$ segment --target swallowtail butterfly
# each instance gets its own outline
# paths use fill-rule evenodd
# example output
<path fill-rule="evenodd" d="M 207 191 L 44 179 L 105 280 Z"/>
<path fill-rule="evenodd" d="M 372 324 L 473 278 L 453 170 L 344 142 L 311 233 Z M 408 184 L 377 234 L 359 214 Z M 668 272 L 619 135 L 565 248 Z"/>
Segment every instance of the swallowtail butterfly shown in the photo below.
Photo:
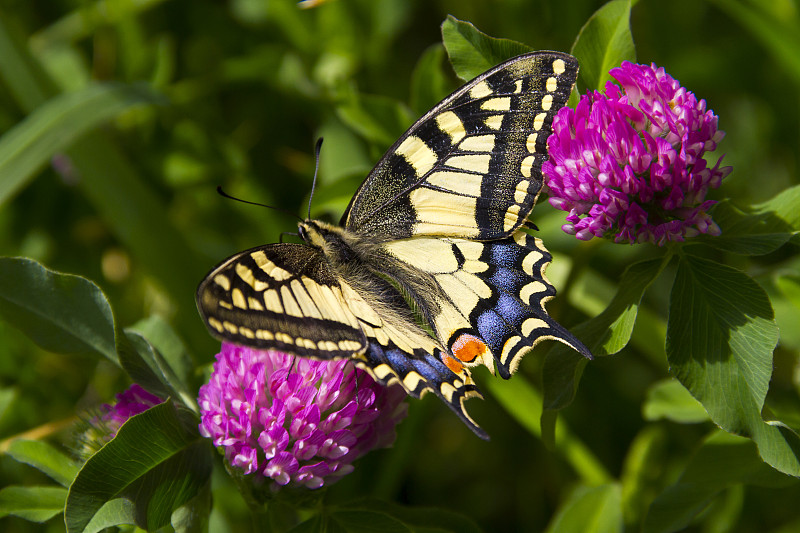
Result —
<path fill-rule="evenodd" d="M 546 143 L 554 115 L 567 101 L 579 71 L 575 57 L 559 52 L 533 52 L 508 60 L 465 84 L 423 116 L 388 150 L 358 189 L 338 226 L 311 219 L 299 222 L 299 233 L 306 244 L 267 244 L 236 254 L 215 267 L 199 285 L 196 298 L 199 310 L 212 335 L 229 342 L 319 359 L 349 358 L 383 384 L 398 383 L 414 398 L 432 390 L 480 437 L 487 436 L 465 412 L 464 399 L 480 395 L 468 368 L 482 364 L 508 379 L 524 355 L 543 339 L 557 339 L 590 358 L 589 349 L 546 313 L 544 305 L 556 292 L 543 273 L 551 258 L 540 241 L 523 230 L 543 184 L 540 168 L 547 155 Z"/>

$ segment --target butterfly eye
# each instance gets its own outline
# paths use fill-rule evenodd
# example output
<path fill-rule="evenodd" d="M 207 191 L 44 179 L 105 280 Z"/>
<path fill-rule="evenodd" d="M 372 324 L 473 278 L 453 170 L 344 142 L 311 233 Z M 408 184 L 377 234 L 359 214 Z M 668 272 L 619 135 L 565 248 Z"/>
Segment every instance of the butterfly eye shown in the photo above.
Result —
<path fill-rule="evenodd" d="M 300 236 L 303 240 L 307 242 L 308 241 L 306 228 L 299 224 L 298 228 L 298 232 Z"/>

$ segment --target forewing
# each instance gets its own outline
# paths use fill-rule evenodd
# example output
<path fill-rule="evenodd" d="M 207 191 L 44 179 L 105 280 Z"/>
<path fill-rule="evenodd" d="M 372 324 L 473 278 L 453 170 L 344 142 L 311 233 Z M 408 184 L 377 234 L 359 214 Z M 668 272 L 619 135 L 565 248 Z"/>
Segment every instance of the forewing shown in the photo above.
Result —
<path fill-rule="evenodd" d="M 442 235 L 484 240 L 500 239 L 510 235 L 523 224 L 531 211 L 542 186 L 541 165 L 547 156 L 546 144 L 554 115 L 566 103 L 577 76 L 578 64 L 572 56 L 557 52 L 536 52 L 514 58 L 479 76 L 452 94 L 415 123 L 385 154 L 356 193 L 341 222 L 348 229 L 383 241 L 421 235 Z"/>
<path fill-rule="evenodd" d="M 203 319 L 211 332 L 220 339 L 261 349 L 273 349 L 301 356 L 322 359 L 348 357 L 365 352 L 367 341 L 356 317 L 350 309 L 338 281 L 319 250 L 302 244 L 273 244 L 251 249 L 231 257 L 213 269 L 201 283 L 196 294 L 198 308 Z"/>
<path fill-rule="evenodd" d="M 512 237 L 492 242 L 482 242 L 452 238 L 417 238 L 387 243 L 384 249 L 402 262 L 410 262 L 424 275 L 432 275 L 441 291 L 434 294 L 418 294 L 415 298 L 419 305 L 427 310 L 431 325 L 441 343 L 456 361 L 446 361 L 457 370 L 459 364 L 470 366 L 482 363 L 493 370 L 495 366 L 502 377 L 507 378 L 515 371 L 522 357 L 543 339 L 553 339 L 564 343 L 590 358 L 590 351 L 567 330 L 548 315 L 544 304 L 555 295 L 555 290 L 545 277 L 545 269 L 551 258 L 541 241 L 519 230 Z"/>

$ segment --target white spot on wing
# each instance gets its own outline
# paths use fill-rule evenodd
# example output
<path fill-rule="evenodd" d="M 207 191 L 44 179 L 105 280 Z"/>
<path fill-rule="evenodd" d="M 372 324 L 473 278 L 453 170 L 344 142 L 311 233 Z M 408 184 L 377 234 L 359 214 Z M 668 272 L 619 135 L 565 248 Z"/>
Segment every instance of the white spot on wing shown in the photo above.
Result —
<path fill-rule="evenodd" d="M 544 125 L 544 121 L 547 115 L 547 113 L 543 112 L 536 115 L 533 122 L 533 127 L 536 131 L 540 130 L 543 126 Z"/>
<path fill-rule="evenodd" d="M 485 119 L 484 122 L 488 127 L 495 130 L 499 130 L 501 128 L 504 115 L 494 115 Z"/>
<path fill-rule="evenodd" d="M 481 195 L 481 188 L 483 180 L 483 176 L 469 173 L 443 171 L 432 173 L 426 181 L 430 184 L 458 193 L 477 197 Z"/>
<path fill-rule="evenodd" d="M 230 281 L 228 277 L 222 274 L 218 274 L 212 279 L 215 283 L 226 291 L 230 291 Z"/>
<path fill-rule="evenodd" d="M 246 300 L 241 290 L 237 288 L 234 288 L 231 294 L 232 300 L 233 305 L 241 309 L 248 309 L 247 305 Z"/>
<path fill-rule="evenodd" d="M 409 164 L 413 167 L 418 176 L 423 176 L 435 165 L 438 159 L 436 153 L 427 146 L 419 137 L 413 136 L 409 136 L 401 143 L 396 152 L 404 157 Z"/>
<path fill-rule="evenodd" d="M 534 132 L 529 135 L 527 139 L 526 144 L 527 151 L 531 153 L 535 153 L 536 151 L 536 142 L 539 134 Z"/>
<path fill-rule="evenodd" d="M 460 150 L 476 152 L 491 152 L 494 150 L 495 140 L 496 136 L 491 134 L 487 135 L 483 135 L 467 137 L 457 146 Z"/>
<path fill-rule="evenodd" d="M 453 272 L 458 269 L 458 263 L 450 243 L 442 239 L 426 238 L 415 238 L 391 241 L 385 245 L 385 249 L 400 260 L 413 265 L 426 272 L 436 273 Z"/>
<path fill-rule="evenodd" d="M 451 167 L 469 171 L 483 173 L 483 174 L 488 173 L 491 158 L 491 154 L 485 153 L 487 154 L 473 154 L 452 156 L 446 160 L 446 164 Z"/>
<path fill-rule="evenodd" d="M 521 161 L 520 171 L 524 177 L 531 178 L 533 165 L 535 161 L 535 157 L 531 155 L 524 158 L 522 162 Z"/>
<path fill-rule="evenodd" d="M 303 317 L 304 315 L 300 307 L 295 299 L 292 294 L 291 290 L 286 286 L 282 286 L 280 290 L 280 295 L 284 308 L 285 312 L 289 315 L 297 317 Z"/>
<path fill-rule="evenodd" d="M 537 329 L 543 328 L 547 328 L 548 326 L 546 322 L 540 319 L 536 318 L 529 318 L 524 321 L 521 327 L 521 331 L 526 337 L 530 336 L 531 332 Z"/>
<path fill-rule="evenodd" d="M 479 99 L 484 98 L 492 94 L 493 92 L 486 81 L 484 80 L 475 85 L 469 92 L 470 97 L 474 99 Z"/>
<path fill-rule="evenodd" d="M 458 116 L 453 111 L 446 111 L 436 116 L 436 122 L 441 131 L 449 135 L 453 144 L 457 144 L 460 140 L 464 138 L 466 134 L 464 126 Z"/>
<path fill-rule="evenodd" d="M 507 111 L 510 109 L 511 99 L 510 97 L 498 97 L 496 98 L 492 98 L 485 101 L 481 104 L 481 109 L 485 110 L 494 111 Z"/>
<path fill-rule="evenodd" d="M 476 237 L 479 233 L 475 217 L 476 203 L 476 197 L 459 195 L 425 188 L 417 188 L 410 193 L 409 197 L 412 205 L 417 215 L 417 222 L 414 226 L 414 235 L 452 233 L 457 229 L 458 233 L 466 237 Z"/>

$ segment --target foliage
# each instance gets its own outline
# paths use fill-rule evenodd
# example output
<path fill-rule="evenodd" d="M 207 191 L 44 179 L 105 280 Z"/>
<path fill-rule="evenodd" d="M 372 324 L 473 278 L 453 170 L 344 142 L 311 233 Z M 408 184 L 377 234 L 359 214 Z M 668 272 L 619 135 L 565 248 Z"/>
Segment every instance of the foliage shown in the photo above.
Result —
<path fill-rule="evenodd" d="M 97 531 L 107 527 L 215 531 L 268 530 L 281 531 L 716 531 L 789 531 L 800 528 L 800 371 L 800 286 L 798 157 L 800 17 L 795 3 L 728 0 L 653 2 L 610 1 L 464 2 L 333 0 L 302 10 L 291 0 L 61 0 L 57 2 L 0 0 L 0 285 L 0 458 L 0 527 L 5 531 Z M 211 265 L 237 251 L 275 240 L 295 225 L 284 213 L 229 202 L 214 194 L 218 183 L 234 195 L 305 215 L 314 167 L 313 141 L 325 136 L 311 216 L 336 220 L 373 162 L 414 120 L 459 84 L 498 62 L 529 49 L 570 50 L 581 62 L 580 91 L 603 87 L 610 69 L 626 59 L 662 66 L 714 109 L 727 136 L 719 148 L 735 171 L 712 196 L 720 201 L 711 213 L 723 232 L 666 248 L 578 242 L 559 231 L 563 216 L 541 199 L 531 218 L 555 259 L 547 274 L 560 293 L 547 309 L 597 354 L 591 363 L 558 345 L 538 347 L 509 382 L 476 372 L 488 401 L 469 406 L 493 440 L 482 442 L 435 400 L 413 401 L 394 448 L 369 454 L 339 483 L 311 496 L 281 492 L 266 509 L 250 509 L 208 441 L 199 436 L 196 397 L 217 348 L 194 310 L 194 288 Z M 132 381 L 169 400 L 131 418 L 108 444 L 87 459 L 74 452 L 74 421 L 88 409 L 109 400 Z"/>

